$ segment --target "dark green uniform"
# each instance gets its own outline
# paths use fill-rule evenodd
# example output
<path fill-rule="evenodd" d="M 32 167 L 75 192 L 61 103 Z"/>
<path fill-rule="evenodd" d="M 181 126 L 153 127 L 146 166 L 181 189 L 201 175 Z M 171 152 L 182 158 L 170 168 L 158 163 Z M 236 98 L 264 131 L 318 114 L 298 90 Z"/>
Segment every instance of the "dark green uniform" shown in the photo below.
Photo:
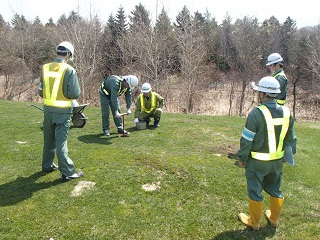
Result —
<path fill-rule="evenodd" d="M 278 81 L 280 85 L 281 94 L 280 92 L 277 96 L 277 100 L 278 104 L 284 105 L 284 104 L 286 100 L 287 91 L 286 93 L 287 83 L 287 79 L 285 74 L 282 68 L 281 69 L 273 74 L 273 78 L 274 76 Z"/>
<path fill-rule="evenodd" d="M 68 156 L 68 152 L 67 141 L 68 133 L 70 126 L 70 119 L 73 111 L 72 107 L 56 107 L 48 106 L 44 105 L 44 122 L 43 126 L 44 142 L 42 164 L 42 168 L 44 171 L 48 171 L 52 168 L 55 155 L 55 153 L 57 154 L 59 170 L 65 176 L 72 176 L 75 172 L 75 167 L 73 162 Z M 77 99 L 80 95 L 80 89 L 78 79 L 76 72 L 74 68 L 69 65 L 64 74 L 63 84 L 62 89 L 64 97 L 68 99 Z M 43 83 L 43 73 L 41 72 L 40 78 L 40 82 L 39 95 L 43 98 L 45 89 L 42 89 Z M 64 59 L 58 58 L 53 61 L 55 62 L 60 63 L 65 63 Z"/>
<path fill-rule="evenodd" d="M 124 85 L 122 77 L 113 75 L 106 78 L 99 90 L 101 108 L 102 118 L 102 130 L 109 130 L 110 121 L 109 123 L 110 108 L 113 116 L 114 122 L 119 131 L 123 130 L 122 129 L 122 125 L 121 118 L 116 118 L 115 113 L 116 111 L 120 112 L 120 105 L 118 97 L 125 93 L 126 107 L 128 110 L 131 106 L 132 102 L 131 90 L 126 88 Z"/>
<path fill-rule="evenodd" d="M 134 117 L 139 119 L 140 120 L 145 121 L 149 119 L 150 117 L 154 117 L 159 119 L 161 118 L 162 110 L 164 103 L 164 98 L 159 95 L 158 93 L 152 92 L 151 93 L 149 97 L 144 96 L 143 93 L 141 93 L 136 103 L 135 112 Z M 152 106 L 152 99 L 151 95 L 154 94 L 155 96 L 155 106 Z M 142 107 L 141 101 L 141 97 L 143 97 L 143 99 L 144 107 Z M 145 109 L 146 111 L 142 110 Z"/>
<path fill-rule="evenodd" d="M 282 172 L 282 166 L 283 164 L 282 159 L 263 161 L 252 158 L 252 152 L 268 153 L 269 151 L 267 126 L 265 118 L 261 110 L 256 108 L 249 113 L 240 142 L 240 148 L 236 154 L 240 161 L 246 162 L 246 174 L 248 195 L 250 199 L 260 202 L 263 200 L 262 191 L 263 190 L 275 198 L 282 198 L 281 184 Z M 294 131 L 294 122 L 292 116 L 290 116 L 289 127 L 283 142 L 283 148 L 286 146 L 291 146 L 294 154 L 296 151 L 296 139 Z M 263 103 L 269 110 L 273 118 L 283 118 L 283 107 L 277 104 L 275 100 L 268 100 Z M 276 143 L 278 147 L 279 137 L 282 126 L 275 126 Z"/>

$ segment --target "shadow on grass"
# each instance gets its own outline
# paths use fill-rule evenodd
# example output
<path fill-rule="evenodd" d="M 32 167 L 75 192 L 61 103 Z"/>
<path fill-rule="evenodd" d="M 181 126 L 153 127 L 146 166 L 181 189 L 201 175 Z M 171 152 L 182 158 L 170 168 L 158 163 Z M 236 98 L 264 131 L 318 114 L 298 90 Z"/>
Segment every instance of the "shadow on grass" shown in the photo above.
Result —
<path fill-rule="evenodd" d="M 249 228 L 243 229 L 244 230 L 239 230 L 227 231 L 217 235 L 211 240 L 228 240 L 232 239 L 243 240 L 249 240 L 247 239 L 254 240 L 263 240 L 267 238 L 270 239 L 275 235 L 276 231 L 276 229 L 269 224 L 268 223 L 265 227 L 261 227 L 259 231 L 255 231 Z"/>
<path fill-rule="evenodd" d="M 131 132 L 140 131 L 144 131 L 144 130 L 140 130 L 135 127 L 131 127 L 129 128 L 125 128 L 125 130 L 130 132 L 131 134 Z M 145 130 L 154 130 L 158 128 L 153 126 L 154 125 L 149 125 Z"/>
<path fill-rule="evenodd" d="M 78 139 L 80 141 L 89 144 L 95 143 L 96 144 L 100 144 L 107 145 L 112 144 L 111 140 L 122 136 L 122 134 L 115 133 L 111 133 L 111 135 L 107 137 L 105 137 L 102 133 L 100 134 L 92 134 L 79 136 Z M 137 131 L 142 131 L 144 130 L 139 130 L 135 127 L 130 127 L 132 128 L 125 128 L 125 130 L 131 133 Z M 150 126 L 146 129 L 151 130 L 157 129 L 155 128 L 156 127 Z"/>
<path fill-rule="evenodd" d="M 39 178 L 48 174 L 41 171 L 34 174 L 28 177 L 17 177 L 16 180 L 0 185 L 0 206 L 7 206 L 14 205 L 22 201 L 32 197 L 33 193 L 43 189 L 46 189 L 62 183 L 64 183 L 60 178 L 55 180 L 51 182 L 36 182 L 38 178 Z"/>
<path fill-rule="evenodd" d="M 78 140 L 85 143 L 89 144 L 94 143 L 107 145 L 111 144 L 113 144 L 109 141 L 114 138 L 118 138 L 119 136 L 119 134 L 111 134 L 111 136 L 106 137 L 101 133 L 102 134 L 97 134 L 83 135 L 78 137 Z"/>

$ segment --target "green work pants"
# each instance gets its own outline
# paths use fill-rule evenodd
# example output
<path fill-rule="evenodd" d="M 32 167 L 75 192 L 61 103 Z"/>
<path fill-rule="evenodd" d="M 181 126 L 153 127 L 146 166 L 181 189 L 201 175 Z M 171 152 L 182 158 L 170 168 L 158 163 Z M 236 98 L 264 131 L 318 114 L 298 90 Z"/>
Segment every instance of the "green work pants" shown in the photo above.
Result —
<path fill-rule="evenodd" d="M 156 108 L 158 109 L 154 109 L 156 110 L 150 113 L 143 112 L 143 111 L 139 113 L 138 119 L 142 121 L 146 121 L 148 119 L 152 117 L 159 118 L 161 118 L 162 110 L 161 108 Z"/>
<path fill-rule="evenodd" d="M 115 117 L 115 113 L 116 111 L 120 112 L 120 109 L 113 109 L 111 103 L 110 97 L 106 96 L 100 89 L 99 91 L 101 108 L 102 120 L 102 130 L 109 130 L 110 128 L 110 124 L 109 120 L 110 116 L 110 108 L 112 113 L 114 123 L 118 129 L 122 129 L 122 122 L 121 118 L 117 118 Z M 119 106 L 120 106 L 119 102 L 118 105 Z"/>
<path fill-rule="evenodd" d="M 282 171 L 282 164 L 283 166 L 282 160 L 266 161 L 261 161 L 253 159 L 249 159 L 246 164 L 246 171 L 245 175 L 247 180 L 248 197 L 253 200 L 259 202 L 263 201 L 263 197 L 261 193 L 263 190 L 270 195 L 276 198 L 283 198 L 281 189 Z"/>
<path fill-rule="evenodd" d="M 53 165 L 54 158 L 56 153 L 58 159 L 58 163 L 59 169 L 62 174 L 66 176 L 70 176 L 75 173 L 75 167 L 73 162 L 68 156 L 67 138 L 70 127 L 70 120 L 71 114 L 67 113 L 54 113 L 44 111 L 44 122 L 43 126 L 44 140 L 43 152 L 42 165 L 42 170 L 49 170 Z"/>

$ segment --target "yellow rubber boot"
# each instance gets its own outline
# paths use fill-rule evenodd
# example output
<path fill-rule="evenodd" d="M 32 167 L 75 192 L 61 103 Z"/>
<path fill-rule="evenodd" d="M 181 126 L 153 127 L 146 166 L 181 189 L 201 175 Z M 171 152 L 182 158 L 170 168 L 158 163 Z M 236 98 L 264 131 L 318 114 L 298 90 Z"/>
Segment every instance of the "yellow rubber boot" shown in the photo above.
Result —
<path fill-rule="evenodd" d="M 259 230 L 260 226 L 260 220 L 262 216 L 263 212 L 263 202 L 259 202 L 249 199 L 249 216 L 243 213 L 240 213 L 238 216 L 239 220 L 243 223 L 248 227 L 252 228 L 254 230 Z"/>
<path fill-rule="evenodd" d="M 277 227 L 278 225 L 281 212 L 282 207 L 284 200 L 284 198 L 275 198 L 271 196 L 270 197 L 270 210 L 266 210 L 265 213 L 266 216 L 268 220 L 273 227 Z"/>

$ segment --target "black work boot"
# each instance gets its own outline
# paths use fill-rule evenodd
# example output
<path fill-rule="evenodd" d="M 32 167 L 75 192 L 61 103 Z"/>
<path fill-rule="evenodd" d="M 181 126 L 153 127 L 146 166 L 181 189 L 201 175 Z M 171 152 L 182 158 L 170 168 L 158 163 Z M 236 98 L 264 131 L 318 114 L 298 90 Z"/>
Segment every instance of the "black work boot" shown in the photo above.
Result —
<path fill-rule="evenodd" d="M 118 128 L 118 134 L 123 134 L 123 135 L 128 136 L 131 134 L 125 130 L 122 129 L 124 128 Z"/>
<path fill-rule="evenodd" d="M 147 126 L 148 126 L 150 122 L 150 118 L 147 118 L 145 121 Z"/>
<path fill-rule="evenodd" d="M 160 127 L 159 122 L 160 122 L 160 118 L 156 118 L 155 116 L 154 121 L 154 127 Z"/>

